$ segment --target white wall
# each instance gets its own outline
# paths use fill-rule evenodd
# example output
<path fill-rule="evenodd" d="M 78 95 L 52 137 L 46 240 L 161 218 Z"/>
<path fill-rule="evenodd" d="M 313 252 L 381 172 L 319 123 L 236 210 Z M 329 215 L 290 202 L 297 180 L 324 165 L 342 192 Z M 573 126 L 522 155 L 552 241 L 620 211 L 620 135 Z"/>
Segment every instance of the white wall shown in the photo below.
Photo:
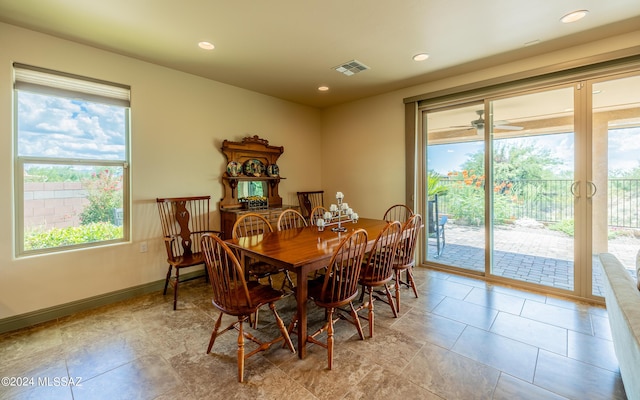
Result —
<path fill-rule="evenodd" d="M 163 279 L 166 272 L 165 253 L 160 241 L 160 229 L 155 201 L 156 197 L 191 195 L 212 195 L 214 210 L 222 194 L 221 174 L 225 171 L 226 161 L 220 149 L 223 139 L 240 140 L 246 136 L 258 135 L 276 146 L 284 146 L 285 151 L 279 160 L 280 173 L 287 178 L 280 183 L 280 193 L 285 202 L 297 202 L 295 191 L 321 187 L 320 162 L 320 111 L 238 88 L 9 25 L 0 23 L 0 159 L 0 224 L 0 319 L 50 307 Z M 12 65 L 13 61 L 129 85 L 132 89 L 131 165 L 132 179 L 132 242 L 115 246 L 18 259 L 14 258 L 13 200 Z M 138 244 L 143 241 L 148 241 L 148 253 L 140 253 Z M 219 228 L 219 214 L 215 214 L 215 228 Z"/>
<path fill-rule="evenodd" d="M 573 62 L 585 58 L 626 49 L 635 49 L 636 54 L 640 52 L 640 31 L 592 42 L 588 45 L 578 46 L 532 58 L 526 59 L 492 68 L 408 88 L 323 110 L 322 119 L 322 180 L 326 200 L 333 201 L 335 191 L 343 191 L 346 202 L 363 217 L 382 217 L 386 209 L 393 204 L 404 203 L 405 191 L 405 171 L 404 108 L 403 99 L 525 71 Z"/>

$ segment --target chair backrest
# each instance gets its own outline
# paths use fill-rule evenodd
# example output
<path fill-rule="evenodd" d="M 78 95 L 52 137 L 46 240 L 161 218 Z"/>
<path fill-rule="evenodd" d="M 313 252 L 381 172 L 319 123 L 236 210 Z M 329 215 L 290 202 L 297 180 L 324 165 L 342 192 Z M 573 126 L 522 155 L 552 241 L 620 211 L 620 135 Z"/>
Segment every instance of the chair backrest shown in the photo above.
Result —
<path fill-rule="evenodd" d="M 322 206 L 317 206 L 315 207 L 314 207 L 309 217 L 309 224 L 313 226 L 315 226 L 318 219 L 323 218 L 324 214 L 325 213 L 329 210 Z"/>
<path fill-rule="evenodd" d="M 354 231 L 344 238 L 335 250 L 327 267 L 320 296 L 316 301 L 323 303 L 327 307 L 338 307 L 347 304 L 357 296 L 359 277 L 368 239 L 366 230 L 359 229 Z"/>
<path fill-rule="evenodd" d="M 200 239 L 203 234 L 210 230 L 209 211 L 210 196 L 198 196 L 194 197 L 156 198 L 162 227 L 164 239 L 173 239 L 165 241 L 168 257 L 171 259 L 181 255 L 189 255 L 200 251 Z"/>
<path fill-rule="evenodd" d="M 435 195 L 433 199 L 428 201 L 428 230 L 429 234 L 437 232 L 440 219 L 438 204 L 438 195 Z"/>
<path fill-rule="evenodd" d="M 415 262 L 414 255 L 417 241 L 420 231 L 423 226 L 421 214 L 413 214 L 403 226 L 398 246 L 395 264 L 403 266 L 412 266 Z"/>
<path fill-rule="evenodd" d="M 385 213 L 383 219 L 389 222 L 398 221 L 402 224 L 408 221 L 409 218 L 414 214 L 412 210 L 408 206 L 401 204 L 397 204 L 390 207 Z"/>
<path fill-rule="evenodd" d="M 324 206 L 323 195 L 324 191 L 308 191 L 306 192 L 297 192 L 298 199 L 300 207 L 301 213 L 305 218 L 309 219 L 311 212 L 315 207 L 320 206 Z"/>
<path fill-rule="evenodd" d="M 296 228 L 300 228 L 308 226 L 307 221 L 299 212 L 293 209 L 287 209 L 282 212 L 279 217 L 277 221 L 277 227 L 278 231 Z"/>
<path fill-rule="evenodd" d="M 361 275 L 368 284 L 374 285 L 390 280 L 393 276 L 393 265 L 396 254 L 402 228 L 402 224 L 398 221 L 393 221 L 384 228 L 377 237 L 372 249 L 368 256 Z"/>
<path fill-rule="evenodd" d="M 201 245 L 209 278 L 213 291 L 213 301 L 214 305 L 227 314 L 236 315 L 246 315 L 252 312 L 253 306 L 244 275 L 244 270 L 230 248 L 218 236 L 210 234 L 204 234 L 201 239 Z"/>
<path fill-rule="evenodd" d="M 268 220 L 262 215 L 254 213 L 248 213 L 239 217 L 234 224 L 232 231 L 232 237 L 234 238 L 244 237 L 262 234 L 274 231 Z"/>

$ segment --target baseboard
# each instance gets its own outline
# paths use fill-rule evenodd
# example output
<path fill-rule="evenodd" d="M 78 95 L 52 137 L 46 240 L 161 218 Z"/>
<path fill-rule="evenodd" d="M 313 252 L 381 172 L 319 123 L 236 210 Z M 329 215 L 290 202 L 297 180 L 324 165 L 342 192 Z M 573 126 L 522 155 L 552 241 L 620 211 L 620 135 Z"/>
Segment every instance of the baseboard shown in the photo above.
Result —
<path fill-rule="evenodd" d="M 88 310 L 146 294 L 163 290 L 165 281 L 163 280 L 153 282 L 124 289 L 47 308 L 6 318 L 0 320 L 0 334 L 20 329 L 47 322 L 79 312 Z M 181 275 L 180 281 L 197 278 L 202 276 L 202 271 L 195 271 Z"/>

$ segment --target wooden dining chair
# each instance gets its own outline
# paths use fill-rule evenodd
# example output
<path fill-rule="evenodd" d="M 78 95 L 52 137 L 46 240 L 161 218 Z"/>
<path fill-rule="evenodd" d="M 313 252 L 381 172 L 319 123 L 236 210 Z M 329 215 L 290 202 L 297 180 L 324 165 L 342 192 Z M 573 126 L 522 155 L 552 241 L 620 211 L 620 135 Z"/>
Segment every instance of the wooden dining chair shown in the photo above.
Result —
<path fill-rule="evenodd" d="M 275 289 L 269 285 L 263 285 L 258 282 L 247 282 L 244 277 L 244 271 L 231 249 L 217 236 L 206 234 L 200 239 L 209 278 L 213 291 L 212 303 L 220 312 L 213 329 L 207 350 L 207 354 L 209 354 L 218 336 L 232 329 L 236 329 L 238 333 L 237 363 L 238 367 L 238 382 L 244 382 L 244 364 L 246 359 L 259 352 L 267 350 L 275 343 L 284 340 L 285 345 L 294 353 L 296 353 L 284 323 L 276 311 L 275 302 L 284 298 L 286 294 L 282 291 Z M 262 342 L 249 333 L 243 330 L 243 323 L 262 306 L 268 304 L 275 318 L 277 326 L 280 332 L 280 336 L 268 342 Z M 238 319 L 225 328 L 220 330 L 221 321 L 224 314 L 234 316 Z M 244 339 L 246 338 L 257 344 L 257 348 L 249 352 L 245 352 Z"/>
<path fill-rule="evenodd" d="M 324 206 L 324 202 L 323 197 L 324 191 L 305 191 L 303 192 L 297 192 L 298 202 L 299 200 L 300 211 L 303 216 L 308 219 L 310 218 L 311 212 L 315 207 L 320 206 Z"/>
<path fill-rule="evenodd" d="M 350 307 L 349 313 L 351 318 L 345 316 L 341 317 L 354 324 L 361 339 L 364 340 L 364 336 L 358 315 L 352 301 L 358 296 L 358 280 L 367 243 L 367 232 L 363 229 L 359 229 L 352 232 L 342 240 L 335 250 L 327 266 L 327 272 L 317 279 L 309 282 L 309 298 L 314 301 L 316 305 L 326 309 L 326 322 L 322 327 L 312 334 L 307 336 L 307 342 L 316 344 L 327 349 L 328 355 L 328 369 L 332 370 L 333 362 L 334 334 L 334 323 L 340 319 L 341 307 L 346 305 Z M 321 341 L 316 337 L 326 331 L 327 333 L 326 343 Z M 289 332 L 294 331 L 297 320 L 297 315 L 289 326 Z"/>
<path fill-rule="evenodd" d="M 232 238 L 246 237 L 263 234 L 269 232 L 273 232 L 272 226 L 264 216 L 256 213 L 246 213 L 239 217 L 234 224 L 232 231 Z M 261 261 L 249 260 L 246 265 L 248 275 L 253 277 L 259 280 L 264 278 L 268 279 L 270 285 L 273 285 L 273 281 L 272 276 L 280 273 L 284 273 L 284 277 L 281 289 L 283 289 L 287 283 L 291 289 L 294 285 L 287 271 L 283 268 L 278 267 Z"/>
<path fill-rule="evenodd" d="M 411 208 L 403 204 L 396 204 L 387 209 L 384 215 L 383 219 L 390 222 L 398 221 L 402 224 L 406 223 L 410 217 L 414 214 Z"/>
<path fill-rule="evenodd" d="M 323 218 L 324 218 L 324 214 L 329 211 L 329 210 L 322 206 L 317 206 L 312 209 L 309 219 L 309 223 L 311 226 L 315 226 L 318 219 Z"/>
<path fill-rule="evenodd" d="M 192 197 L 156 198 L 161 223 L 163 238 L 167 255 L 168 269 L 163 292 L 165 296 L 170 283 L 174 290 L 173 310 L 175 310 L 177 306 L 179 284 L 187 279 L 180 280 L 180 269 L 205 264 L 200 247 L 200 238 L 206 233 L 223 234 L 221 232 L 210 229 L 210 220 L 209 211 L 210 196 L 198 196 Z M 175 268 L 175 277 L 171 274 Z"/>
<path fill-rule="evenodd" d="M 278 231 L 286 230 L 289 229 L 300 228 L 308 226 L 307 220 L 303 216 L 303 215 L 296 210 L 292 209 L 285 209 L 280 215 L 277 221 L 277 227 Z"/>
<path fill-rule="evenodd" d="M 394 276 L 394 271 L 393 267 L 402 228 L 402 224 L 398 221 L 393 221 L 384 228 L 377 237 L 372 249 L 366 258 L 366 262 L 363 265 L 360 275 L 359 282 L 362 287 L 360 299 L 363 300 L 366 293 L 368 295 L 368 301 L 360 306 L 356 311 L 360 311 L 361 309 L 368 308 L 369 331 L 369 336 L 373 338 L 374 330 L 374 299 L 378 299 L 388 304 L 391 308 L 394 317 L 398 316 L 390 289 L 389 284 Z M 383 287 L 381 293 L 375 291 L 375 287 Z M 377 294 L 382 294 L 386 295 L 386 299 L 378 297 Z"/>
<path fill-rule="evenodd" d="M 400 313 L 400 286 L 403 285 L 409 287 L 413 290 L 416 299 L 418 294 L 414 279 L 412 270 L 415 264 L 415 250 L 419 234 L 423 226 L 422 221 L 422 216 L 419 214 L 413 214 L 403 226 L 400 236 L 393 267 L 395 274 L 395 298 L 396 311 Z M 401 275 L 402 271 L 406 272 L 406 281 L 402 281 Z"/>

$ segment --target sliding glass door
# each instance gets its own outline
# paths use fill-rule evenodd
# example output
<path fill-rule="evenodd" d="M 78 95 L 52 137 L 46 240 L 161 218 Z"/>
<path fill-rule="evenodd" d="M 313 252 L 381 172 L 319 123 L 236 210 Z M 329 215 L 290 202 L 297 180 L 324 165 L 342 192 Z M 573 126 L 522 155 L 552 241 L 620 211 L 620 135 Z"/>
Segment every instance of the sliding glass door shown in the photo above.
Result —
<path fill-rule="evenodd" d="M 592 285 L 592 295 L 603 296 L 603 275 L 597 255 L 603 252 L 612 253 L 621 261 L 633 276 L 635 272 L 636 255 L 640 249 L 640 74 L 617 77 L 610 77 L 588 82 L 588 92 L 592 95 L 591 108 L 591 173 L 586 194 L 592 201 L 591 258 L 593 264 Z"/>
<path fill-rule="evenodd" d="M 458 107 L 425 113 L 426 140 L 428 144 L 426 149 L 427 167 L 427 205 L 424 211 L 427 215 L 425 219 L 425 235 L 427 239 L 427 259 L 432 262 L 477 273 L 485 273 L 485 205 L 483 163 L 485 155 L 484 129 L 483 125 L 484 103 L 475 103 Z"/>
<path fill-rule="evenodd" d="M 576 137 L 574 123 L 574 85 L 562 87 L 489 101 L 492 120 L 490 136 L 491 150 L 490 164 L 491 172 L 490 198 L 491 230 L 492 241 L 490 271 L 493 275 L 544 286 L 573 291 L 575 286 L 574 275 L 574 252 L 576 239 L 574 221 L 575 207 L 579 201 L 578 186 L 575 170 Z"/>
<path fill-rule="evenodd" d="M 518 92 L 506 92 L 455 105 L 448 98 L 446 105 L 423 109 L 421 123 L 425 152 L 425 166 L 421 212 L 430 218 L 425 218 L 426 256 L 423 260 L 429 265 L 542 288 L 552 292 L 569 292 L 579 297 L 592 298 L 603 296 L 603 275 L 597 255 L 604 252 L 613 253 L 634 276 L 636 255 L 640 249 L 640 70 Z"/>

